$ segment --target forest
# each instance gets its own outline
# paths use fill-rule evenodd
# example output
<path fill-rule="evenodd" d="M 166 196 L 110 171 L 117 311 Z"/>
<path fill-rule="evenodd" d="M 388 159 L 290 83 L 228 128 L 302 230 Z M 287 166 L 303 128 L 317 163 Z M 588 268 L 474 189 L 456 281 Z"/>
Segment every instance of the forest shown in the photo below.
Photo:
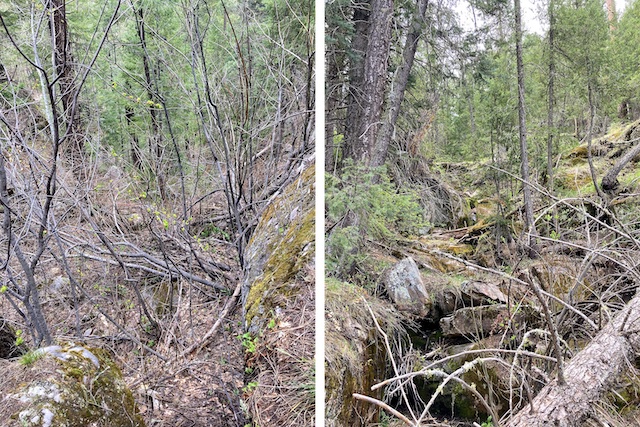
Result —
<path fill-rule="evenodd" d="M 311 426 L 314 415 L 314 288 L 315 22 L 313 1 L 261 0 L 82 0 L 0 0 L 0 366 L 0 424 L 7 426 L 191 426 Z"/>
<path fill-rule="evenodd" d="M 472 0 L 465 2 L 331 0 L 326 3 L 325 63 L 326 329 L 325 353 L 326 417 L 327 426 L 638 426 L 640 379 L 638 375 L 640 300 L 637 295 L 640 259 L 639 207 L 640 183 L 640 1 L 615 6 L 614 0 L 546 0 L 522 4 L 521 0 Z"/>

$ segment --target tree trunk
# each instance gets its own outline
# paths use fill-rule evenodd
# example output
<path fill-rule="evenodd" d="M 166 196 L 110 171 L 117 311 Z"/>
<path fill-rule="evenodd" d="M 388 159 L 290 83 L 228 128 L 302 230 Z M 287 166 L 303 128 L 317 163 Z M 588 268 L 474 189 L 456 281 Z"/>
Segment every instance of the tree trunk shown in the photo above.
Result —
<path fill-rule="evenodd" d="M 336 55 L 336 52 L 327 52 L 326 67 L 326 86 L 325 117 L 325 171 L 330 173 L 334 172 L 336 156 L 336 150 L 340 148 L 334 144 L 334 139 L 336 131 L 337 111 L 337 107 L 340 103 L 338 92 L 340 85 L 336 80 L 339 72 Z"/>
<path fill-rule="evenodd" d="M 524 74 L 522 51 L 522 34 L 521 11 L 520 0 L 514 0 L 516 32 L 516 60 L 517 64 L 518 98 L 519 133 L 521 157 L 521 174 L 523 182 L 523 188 L 526 228 L 528 234 L 527 245 L 529 249 L 529 256 L 533 258 L 537 257 L 537 232 L 535 226 L 533 210 L 533 205 L 530 182 L 530 177 L 528 161 L 525 107 L 525 97 Z"/>
<path fill-rule="evenodd" d="M 615 164 L 607 173 L 603 178 L 601 184 L 603 190 L 608 194 L 613 195 L 619 184 L 617 177 L 624 167 L 636 157 L 640 152 L 640 142 L 639 142 L 623 156 L 619 158 Z"/>
<path fill-rule="evenodd" d="M 634 297 L 614 318 L 614 319 L 599 332 L 589 345 L 572 358 L 565 368 L 565 385 L 559 385 L 554 381 L 544 387 L 528 406 L 524 408 L 508 421 L 506 427 L 541 427 L 545 426 L 566 427 L 581 426 L 586 418 L 593 413 L 594 407 L 613 386 L 617 378 L 629 368 L 630 364 L 638 354 L 640 349 L 640 331 L 637 327 L 640 316 L 640 294 Z"/>
<path fill-rule="evenodd" d="M 549 22 L 549 63 L 548 102 L 547 128 L 548 133 L 547 138 L 547 170 L 548 186 L 549 192 L 553 195 L 554 188 L 553 175 L 553 153 L 554 99 L 555 67 L 554 49 L 555 49 L 554 41 L 555 35 L 555 20 L 554 1 L 550 0 L 548 8 Z"/>
<path fill-rule="evenodd" d="M 386 159 L 388 150 L 398 117 L 413 64 L 419 40 L 422 33 L 425 14 L 427 8 L 428 0 L 419 0 L 405 43 L 403 50 L 403 61 L 397 72 L 393 86 L 388 98 L 388 117 L 384 121 L 376 140 L 375 150 L 372 155 L 370 165 L 375 167 L 383 165 Z"/>
<path fill-rule="evenodd" d="M 54 78 L 57 82 L 62 109 L 62 114 L 66 127 L 63 139 L 67 139 L 67 151 L 71 158 L 79 162 L 74 167 L 77 176 L 81 174 L 84 143 L 79 124 L 79 112 L 77 107 L 74 103 L 76 89 L 74 81 L 73 62 L 68 35 L 69 36 L 66 13 L 65 0 L 51 0 L 50 7 L 52 11 L 50 22 L 50 31 L 54 50 L 53 55 L 55 74 Z"/>
<path fill-rule="evenodd" d="M 592 151 L 592 143 L 594 126 L 595 116 L 595 105 L 593 93 L 593 85 L 590 76 L 589 76 L 587 85 L 590 117 L 589 122 L 589 126 L 587 136 L 587 159 L 593 184 L 597 194 L 602 200 L 608 203 L 608 200 L 605 194 L 597 183 L 597 174 L 593 164 Z"/>
<path fill-rule="evenodd" d="M 606 0 L 607 16 L 607 17 L 609 24 L 610 31 L 612 32 L 615 30 L 616 18 L 616 13 L 615 0 Z"/>
<path fill-rule="evenodd" d="M 555 87 L 555 34 L 556 29 L 555 12 L 555 4 L 554 0 L 550 0 L 548 5 L 549 27 L 549 63 L 548 102 L 547 129 L 548 133 L 547 138 L 547 178 L 549 195 L 554 196 L 554 160 L 553 151 L 554 129 L 554 111 L 555 95 L 554 91 Z M 554 229 L 559 236 L 558 211 L 557 207 L 554 203 L 553 208 L 553 221 Z"/>
<path fill-rule="evenodd" d="M 367 48 L 368 36 L 370 25 L 370 14 L 369 5 L 365 3 L 359 3 L 353 6 L 353 15 L 352 20 L 354 28 L 354 33 L 351 42 L 352 51 L 350 57 L 348 68 L 348 91 L 346 97 L 346 102 L 347 108 L 344 135 L 344 158 L 356 159 L 356 148 L 358 144 L 360 124 L 363 112 L 363 102 L 364 60 Z"/>
<path fill-rule="evenodd" d="M 374 149 L 379 127 L 380 129 L 387 79 L 387 69 L 391 38 L 391 21 L 393 9 L 393 0 L 371 0 L 371 10 L 368 40 L 364 62 L 364 69 L 361 98 L 362 110 L 356 134 L 351 142 L 353 146 L 353 157 L 356 162 L 370 164 L 374 157 Z"/>
<path fill-rule="evenodd" d="M 143 10 L 141 5 L 140 9 L 134 11 L 136 18 L 137 33 L 142 51 L 142 59 L 145 82 L 145 88 L 149 99 L 153 104 L 148 107 L 149 114 L 151 121 L 151 133 L 148 143 L 151 159 L 153 159 L 153 167 L 157 182 L 162 201 L 166 199 L 165 174 L 162 163 L 163 152 L 162 141 L 162 135 L 160 131 L 160 122 L 159 113 L 155 106 L 157 102 L 156 92 L 154 89 L 155 81 L 152 75 L 149 54 L 147 48 L 145 23 Z"/>

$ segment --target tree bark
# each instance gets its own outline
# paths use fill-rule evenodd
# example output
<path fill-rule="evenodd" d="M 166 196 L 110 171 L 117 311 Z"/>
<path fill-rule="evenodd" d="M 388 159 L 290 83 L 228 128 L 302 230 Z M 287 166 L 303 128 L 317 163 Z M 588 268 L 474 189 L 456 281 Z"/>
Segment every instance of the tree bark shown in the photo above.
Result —
<path fill-rule="evenodd" d="M 548 102 L 547 129 L 548 133 L 547 138 L 547 175 L 549 192 L 553 195 L 554 188 L 553 165 L 553 147 L 554 105 L 555 62 L 554 50 L 555 48 L 555 5 L 553 0 L 550 0 L 548 8 L 549 22 L 549 30 L 548 34 L 549 40 L 549 63 Z"/>
<path fill-rule="evenodd" d="M 387 69 L 391 38 L 391 21 L 393 9 L 393 0 L 371 0 L 371 12 L 367 47 L 364 62 L 364 72 L 362 86 L 362 113 L 356 135 L 353 139 L 353 157 L 356 162 L 367 164 L 371 164 L 377 135 L 380 128 L 387 83 Z"/>
<path fill-rule="evenodd" d="M 66 127 L 63 139 L 67 138 L 67 151 L 71 158 L 80 161 L 73 167 L 77 177 L 82 169 L 81 161 L 83 157 L 84 143 L 81 133 L 78 108 L 74 105 L 76 92 L 73 62 L 70 46 L 66 12 L 65 0 L 51 0 L 50 7 L 52 11 L 50 21 L 50 33 L 54 50 L 53 55 L 55 74 L 54 79 L 57 83 L 62 109 L 62 115 Z"/>
<path fill-rule="evenodd" d="M 351 40 L 351 54 L 349 55 L 348 74 L 348 91 L 346 97 L 346 102 L 347 108 L 344 133 L 344 158 L 356 159 L 356 148 L 358 143 L 360 124 L 363 112 L 363 105 L 364 59 L 366 54 L 370 21 L 370 13 L 369 4 L 365 3 L 359 3 L 353 5 L 353 13 L 352 20 L 354 29 L 354 33 Z"/>
<path fill-rule="evenodd" d="M 605 394 L 614 384 L 617 378 L 629 368 L 630 362 L 640 353 L 640 330 L 637 325 L 640 320 L 640 295 L 636 295 L 596 336 L 591 343 L 570 360 L 565 369 L 566 384 L 560 386 L 555 380 L 544 387 L 528 406 L 524 408 L 508 421 L 506 427 L 541 427 L 545 426 L 566 427 L 582 426 L 584 420 L 592 414 L 596 403 L 600 402 Z"/>
<path fill-rule="evenodd" d="M 401 107 L 416 53 L 418 44 L 423 28 L 424 19 L 428 3 L 428 0 L 419 0 L 415 11 L 409 31 L 407 35 L 402 55 L 403 61 L 397 72 L 393 86 L 388 98 L 388 117 L 383 123 L 379 133 L 376 139 L 375 148 L 371 160 L 370 165 L 374 167 L 383 165 L 386 159 L 389 147 Z"/>
<path fill-rule="evenodd" d="M 336 157 L 336 151 L 338 148 L 334 143 L 334 139 L 336 131 L 337 113 L 337 108 L 340 103 L 337 87 L 340 87 L 337 76 L 339 72 L 337 61 L 337 53 L 326 51 L 326 81 L 325 85 L 326 89 L 325 114 L 325 172 L 334 173 L 334 168 Z"/>
<path fill-rule="evenodd" d="M 549 195 L 554 196 L 554 161 L 553 150 L 554 130 L 555 76 L 556 72 L 555 67 L 555 34 L 556 30 L 555 9 L 555 4 L 554 0 L 549 0 L 548 10 L 549 22 L 548 40 L 549 46 L 549 65 L 548 70 L 549 74 L 548 91 L 548 106 L 547 125 L 548 129 L 547 142 L 547 177 Z M 553 206 L 553 225 L 556 233 L 560 233 L 558 221 L 558 210 L 555 204 Z"/>
<path fill-rule="evenodd" d="M 615 30 L 616 18 L 616 11 L 615 0 L 606 0 L 607 16 L 607 17 L 609 24 L 610 31 L 612 32 Z"/>
<path fill-rule="evenodd" d="M 527 245 L 529 249 L 529 256 L 533 258 L 537 257 L 537 233 L 534 220 L 533 207 L 528 160 L 528 153 L 525 108 L 525 96 L 524 71 L 522 53 L 522 34 L 521 11 L 520 0 L 514 0 L 516 32 L 516 60 L 517 64 L 518 98 L 519 133 L 521 157 L 521 174 L 523 182 L 523 189 L 526 229 L 528 233 Z"/>

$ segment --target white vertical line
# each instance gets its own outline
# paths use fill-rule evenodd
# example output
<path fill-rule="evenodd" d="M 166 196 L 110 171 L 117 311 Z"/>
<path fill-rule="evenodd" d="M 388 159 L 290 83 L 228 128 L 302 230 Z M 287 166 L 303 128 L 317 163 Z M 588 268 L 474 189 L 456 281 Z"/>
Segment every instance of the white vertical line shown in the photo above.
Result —
<path fill-rule="evenodd" d="M 315 9 L 315 96 L 316 171 L 315 229 L 316 237 L 316 283 L 315 305 L 316 313 L 316 351 L 315 366 L 316 382 L 315 391 L 316 427 L 325 427 L 325 365 L 324 361 L 325 323 L 324 314 L 325 288 L 324 271 L 325 261 L 324 228 L 324 206 L 325 202 L 324 191 L 325 135 L 325 53 L 324 33 L 325 21 L 325 0 L 316 0 Z"/>

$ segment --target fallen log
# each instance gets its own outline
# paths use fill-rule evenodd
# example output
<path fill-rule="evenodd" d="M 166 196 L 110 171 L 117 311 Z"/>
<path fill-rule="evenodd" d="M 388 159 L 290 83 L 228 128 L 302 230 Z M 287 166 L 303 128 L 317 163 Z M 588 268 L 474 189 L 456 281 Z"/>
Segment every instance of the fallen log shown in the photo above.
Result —
<path fill-rule="evenodd" d="M 603 178 L 601 182 L 602 189 L 608 194 L 613 195 L 618 188 L 619 184 L 617 177 L 625 166 L 640 154 L 640 143 L 638 143 L 623 156 L 619 158 L 615 164 L 607 173 Z M 628 130 L 625 133 L 624 137 L 627 142 L 637 142 L 637 137 L 634 141 L 630 141 L 631 133 L 640 125 L 637 121 L 634 125 L 630 126 Z"/>
<path fill-rule="evenodd" d="M 565 365 L 564 377 L 567 384 L 559 385 L 556 379 L 545 386 L 529 405 L 522 409 L 504 424 L 508 427 L 541 427 L 545 426 L 564 427 L 582 426 L 584 421 L 594 413 L 595 404 L 601 401 L 603 397 L 614 385 L 616 381 L 629 367 L 630 363 L 640 352 L 640 294 L 634 297 L 594 338 L 589 344 Z"/>

